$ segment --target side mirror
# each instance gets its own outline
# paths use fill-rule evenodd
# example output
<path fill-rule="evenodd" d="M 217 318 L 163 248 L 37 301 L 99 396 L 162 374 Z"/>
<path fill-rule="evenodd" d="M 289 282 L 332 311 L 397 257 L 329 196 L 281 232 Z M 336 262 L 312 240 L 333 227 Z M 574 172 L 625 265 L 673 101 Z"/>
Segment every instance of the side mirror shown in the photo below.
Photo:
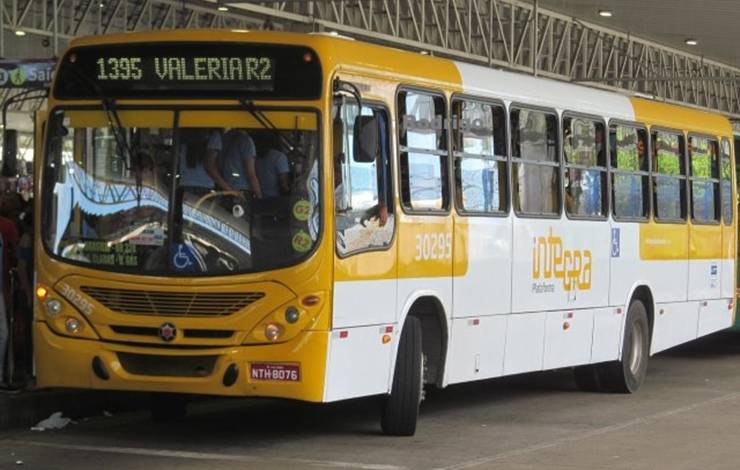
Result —
<path fill-rule="evenodd" d="M 16 130 L 8 129 L 3 132 L 3 156 L 2 170 L 1 172 L 4 177 L 13 177 L 17 175 L 17 165 L 16 165 L 18 146 L 18 131 Z"/>
<path fill-rule="evenodd" d="M 355 119 L 354 123 L 353 140 L 353 157 L 354 161 L 362 163 L 370 163 L 375 161 L 380 152 L 380 144 L 378 119 L 374 116 L 368 116 L 358 115 Z"/>

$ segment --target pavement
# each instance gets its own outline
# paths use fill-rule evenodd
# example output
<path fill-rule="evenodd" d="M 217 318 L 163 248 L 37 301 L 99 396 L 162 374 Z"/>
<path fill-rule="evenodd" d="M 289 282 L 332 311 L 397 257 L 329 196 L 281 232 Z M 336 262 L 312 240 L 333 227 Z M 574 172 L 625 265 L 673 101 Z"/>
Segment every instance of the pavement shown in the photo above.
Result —
<path fill-rule="evenodd" d="M 378 420 L 380 403 L 373 398 L 326 405 L 270 400 L 238 399 L 201 400 L 193 404 L 189 417 L 178 423 L 152 423 L 145 412 L 117 412 L 112 416 L 81 418 L 58 431 L 35 432 L 25 428 L 0 431 L 0 468 L 79 469 L 248 469 L 337 468 L 378 470 L 419 469 L 649 469 L 740 469 L 740 448 L 735 442 L 740 426 L 740 333 L 720 333 L 652 357 L 643 389 L 634 395 L 578 392 L 568 370 L 524 375 L 450 387 L 428 393 L 415 437 L 395 438 L 380 435 Z"/>

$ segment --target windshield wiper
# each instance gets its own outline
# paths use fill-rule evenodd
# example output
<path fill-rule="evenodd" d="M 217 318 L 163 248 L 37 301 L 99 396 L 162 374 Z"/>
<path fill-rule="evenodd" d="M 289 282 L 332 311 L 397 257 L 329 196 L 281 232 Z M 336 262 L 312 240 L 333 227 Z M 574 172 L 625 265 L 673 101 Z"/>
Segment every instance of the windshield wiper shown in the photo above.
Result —
<path fill-rule="evenodd" d="M 107 117 L 109 126 L 114 136 L 118 153 L 124 157 L 124 169 L 134 172 L 136 185 L 137 204 L 140 204 L 142 190 L 141 155 L 133 140 L 129 146 L 126 138 L 125 131 L 117 111 L 116 103 L 114 98 L 105 96 L 100 86 L 87 77 L 74 63 L 67 64 L 81 80 L 89 85 L 100 100 Z M 129 160 L 131 164 L 127 164 Z"/>
<path fill-rule="evenodd" d="M 252 101 L 244 99 L 239 101 L 243 108 L 253 116 L 258 122 L 264 128 L 270 131 L 288 148 L 291 153 L 297 152 L 301 157 L 306 158 L 305 153 L 299 148 L 298 144 L 293 141 L 283 134 L 265 114 L 262 110 L 255 106 Z"/>

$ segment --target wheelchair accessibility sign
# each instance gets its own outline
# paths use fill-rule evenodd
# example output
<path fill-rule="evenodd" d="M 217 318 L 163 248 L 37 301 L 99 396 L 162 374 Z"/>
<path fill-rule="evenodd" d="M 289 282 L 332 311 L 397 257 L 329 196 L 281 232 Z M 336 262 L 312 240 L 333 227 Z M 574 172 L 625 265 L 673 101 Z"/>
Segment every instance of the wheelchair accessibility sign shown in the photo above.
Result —
<path fill-rule="evenodd" d="M 197 262 L 193 248 L 186 244 L 181 243 L 175 245 L 171 260 L 173 268 L 178 271 L 193 271 Z"/>

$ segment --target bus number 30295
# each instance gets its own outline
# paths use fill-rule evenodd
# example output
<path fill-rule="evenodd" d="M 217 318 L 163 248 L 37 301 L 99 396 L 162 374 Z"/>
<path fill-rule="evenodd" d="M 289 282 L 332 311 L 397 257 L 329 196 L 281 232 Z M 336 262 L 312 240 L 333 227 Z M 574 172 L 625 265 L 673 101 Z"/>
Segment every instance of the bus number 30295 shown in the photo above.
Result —
<path fill-rule="evenodd" d="M 452 233 L 422 233 L 415 236 L 415 261 L 427 260 L 452 259 Z"/>

